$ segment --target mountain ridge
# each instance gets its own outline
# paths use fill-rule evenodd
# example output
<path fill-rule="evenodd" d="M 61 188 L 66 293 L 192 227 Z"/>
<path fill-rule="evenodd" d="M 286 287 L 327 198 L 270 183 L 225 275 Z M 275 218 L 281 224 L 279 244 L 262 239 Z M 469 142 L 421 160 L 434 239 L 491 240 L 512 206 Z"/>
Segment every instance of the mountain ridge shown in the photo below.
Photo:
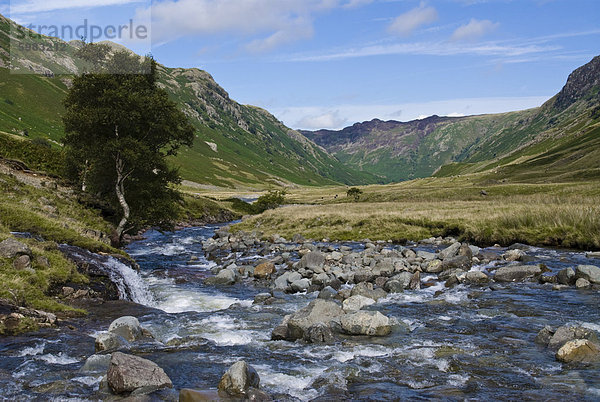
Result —
<path fill-rule="evenodd" d="M 374 181 L 371 175 L 352 171 L 320 147 L 284 125 L 264 109 L 236 103 L 208 72 L 198 69 L 171 68 L 159 65 L 159 84 L 181 108 L 195 126 L 197 133 L 193 147 L 182 151 L 173 161 L 179 168 L 184 179 L 226 187 L 259 187 L 297 185 L 358 184 Z M 22 40 L 15 37 L 14 31 L 27 29 L 0 15 L 0 94 L 2 109 L 0 113 L 0 131 L 34 138 L 41 137 L 59 143 L 62 136 L 62 100 L 66 95 L 72 76 L 82 71 L 84 63 L 75 56 L 82 41 L 65 42 L 56 38 L 29 36 Z M 42 46 L 53 51 L 26 51 L 27 47 Z M 112 49 L 123 49 L 121 45 L 111 44 Z M 15 51 L 11 54 L 11 45 Z"/>

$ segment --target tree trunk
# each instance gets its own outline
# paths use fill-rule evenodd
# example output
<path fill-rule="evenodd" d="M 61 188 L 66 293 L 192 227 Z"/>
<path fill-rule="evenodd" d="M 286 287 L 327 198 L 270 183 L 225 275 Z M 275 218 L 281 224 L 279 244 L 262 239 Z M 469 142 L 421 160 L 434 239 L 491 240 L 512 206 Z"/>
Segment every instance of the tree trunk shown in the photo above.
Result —
<path fill-rule="evenodd" d="M 130 208 L 125 198 L 124 181 L 126 179 L 126 175 L 123 174 L 123 162 L 118 153 L 115 159 L 117 178 L 115 188 L 116 194 L 123 211 L 123 216 L 116 230 L 120 242 L 122 238 L 125 227 L 129 219 L 130 215 Z"/>

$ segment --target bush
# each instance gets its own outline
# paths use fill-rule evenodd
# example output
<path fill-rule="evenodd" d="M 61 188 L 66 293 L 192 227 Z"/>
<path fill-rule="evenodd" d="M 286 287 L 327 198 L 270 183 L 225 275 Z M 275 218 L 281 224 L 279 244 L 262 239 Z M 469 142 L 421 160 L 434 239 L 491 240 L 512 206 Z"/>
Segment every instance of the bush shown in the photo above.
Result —
<path fill-rule="evenodd" d="M 256 202 L 252 205 L 256 213 L 261 213 L 269 209 L 273 209 L 285 204 L 285 200 L 286 190 L 274 190 L 267 193 L 259 197 Z"/>
<path fill-rule="evenodd" d="M 347 197 L 352 198 L 354 198 L 355 201 L 358 201 L 360 197 L 361 194 L 363 194 L 363 191 L 356 187 L 353 187 L 347 190 Z"/>

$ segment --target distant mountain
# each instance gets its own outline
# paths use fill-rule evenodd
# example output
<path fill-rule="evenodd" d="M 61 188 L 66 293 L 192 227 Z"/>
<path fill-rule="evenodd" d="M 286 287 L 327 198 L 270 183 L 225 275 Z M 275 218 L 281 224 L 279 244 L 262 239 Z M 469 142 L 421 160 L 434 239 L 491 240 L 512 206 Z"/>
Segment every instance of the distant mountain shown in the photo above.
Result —
<path fill-rule="evenodd" d="M 182 151 L 175 160 L 184 178 L 199 183 L 226 186 L 263 186 L 291 183 L 307 185 L 343 184 L 359 184 L 375 181 L 374 177 L 367 173 L 354 171 L 297 132 L 288 128 L 268 112 L 256 107 L 239 104 L 231 99 L 226 91 L 215 82 L 211 75 L 198 69 L 169 68 L 159 65 L 159 83 L 181 107 L 197 129 L 197 137 L 193 147 Z M 63 133 L 61 118 L 63 112 L 62 101 L 66 95 L 73 75 L 81 71 L 83 64 L 74 55 L 82 43 L 78 41 L 66 43 L 56 38 L 43 37 L 21 40 L 13 33 L 26 29 L 0 15 L 0 131 L 8 134 L 47 138 L 59 145 Z M 26 47 L 37 44 L 44 47 L 32 50 Z M 11 28 L 14 53 L 10 54 Z M 114 50 L 124 49 L 121 45 L 111 44 Z"/>
<path fill-rule="evenodd" d="M 351 167 L 383 177 L 390 182 L 430 176 L 441 168 L 437 175 L 475 171 L 495 166 L 511 159 L 510 155 L 520 155 L 542 144 L 547 148 L 554 143 L 565 143 L 592 130 L 600 117 L 600 56 L 572 73 L 562 91 L 539 108 L 510 113 L 453 118 L 433 116 L 425 119 L 405 122 L 375 120 L 356 124 L 339 131 L 326 130 L 314 131 L 302 131 L 303 135 L 320 145 Z M 590 153 L 598 148 L 591 147 L 584 151 Z M 446 168 L 442 166 L 454 163 Z"/>

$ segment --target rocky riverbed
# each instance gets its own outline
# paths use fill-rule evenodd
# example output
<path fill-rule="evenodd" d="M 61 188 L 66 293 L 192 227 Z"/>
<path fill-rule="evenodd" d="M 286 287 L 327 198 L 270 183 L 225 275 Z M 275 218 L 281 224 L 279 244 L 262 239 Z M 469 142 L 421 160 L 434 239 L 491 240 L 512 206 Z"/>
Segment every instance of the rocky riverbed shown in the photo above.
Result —
<path fill-rule="evenodd" d="M 217 224 L 165 234 L 151 232 L 127 249 L 140 265 L 138 280 L 128 277 L 129 294 L 147 306 L 134 309 L 107 302 L 104 310 L 98 305 L 93 317 L 68 323 L 74 328 L 47 329 L 33 335 L 1 339 L 0 348 L 4 363 L 0 371 L 0 391 L 6 399 L 56 398 L 115 399 L 131 393 L 151 392 L 160 399 L 211 398 L 221 395 L 248 397 L 279 400 L 432 398 L 437 399 L 513 399 L 518 398 L 595 400 L 600 397 L 598 334 L 600 327 L 600 261 L 597 255 L 516 245 L 509 248 L 492 247 L 483 249 L 448 239 L 431 239 L 403 246 L 382 242 L 335 243 L 300 238 L 260 240 L 258 234 L 232 234 Z M 156 372 L 156 385 L 127 380 L 116 368 L 131 364 Z M 118 332 L 120 316 L 132 316 L 120 319 L 140 330 Z"/>

